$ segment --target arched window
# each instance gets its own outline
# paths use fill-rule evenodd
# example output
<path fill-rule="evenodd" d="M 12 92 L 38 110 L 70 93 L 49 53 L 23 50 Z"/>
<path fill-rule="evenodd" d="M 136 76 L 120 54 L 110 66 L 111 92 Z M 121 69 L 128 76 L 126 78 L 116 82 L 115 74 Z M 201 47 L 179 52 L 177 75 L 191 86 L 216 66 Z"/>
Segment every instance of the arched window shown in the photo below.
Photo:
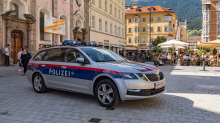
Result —
<path fill-rule="evenodd" d="M 81 31 L 82 27 L 82 22 L 79 20 L 77 20 L 76 23 L 76 27 L 79 27 L 78 31 Z"/>
<path fill-rule="evenodd" d="M 69 38 L 69 33 L 68 26 L 69 28 L 68 23 L 68 19 L 65 15 L 61 15 L 63 16 L 60 16 L 60 20 L 65 20 L 65 35 L 60 35 L 60 42 L 61 44 L 64 40 L 68 40 Z"/>
<path fill-rule="evenodd" d="M 45 40 L 44 37 L 44 13 L 40 12 L 40 40 Z"/>
<path fill-rule="evenodd" d="M 18 18 L 18 14 L 19 10 L 18 12 L 19 8 L 18 10 L 18 5 L 16 5 L 16 4 L 11 2 L 10 5 L 10 11 L 17 11 L 11 16 L 16 17 Z"/>

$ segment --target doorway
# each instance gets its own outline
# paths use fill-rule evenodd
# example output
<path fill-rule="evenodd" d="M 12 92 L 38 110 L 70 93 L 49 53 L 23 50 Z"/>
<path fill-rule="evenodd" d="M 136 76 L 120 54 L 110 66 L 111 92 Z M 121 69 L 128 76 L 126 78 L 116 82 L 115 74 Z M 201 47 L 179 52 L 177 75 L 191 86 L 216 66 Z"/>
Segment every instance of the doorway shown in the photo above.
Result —
<path fill-rule="evenodd" d="M 17 64 L 18 60 L 17 55 L 19 51 L 19 48 L 24 46 L 22 46 L 23 42 L 23 33 L 22 32 L 18 30 L 15 30 L 11 32 L 11 57 L 13 60 L 14 64 Z"/>

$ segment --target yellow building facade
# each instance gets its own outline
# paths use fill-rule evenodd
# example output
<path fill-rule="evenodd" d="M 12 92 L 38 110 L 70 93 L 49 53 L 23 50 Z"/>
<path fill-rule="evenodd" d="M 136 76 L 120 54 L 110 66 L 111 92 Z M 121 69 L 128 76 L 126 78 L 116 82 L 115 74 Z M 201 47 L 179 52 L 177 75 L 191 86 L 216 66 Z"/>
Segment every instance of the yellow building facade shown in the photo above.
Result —
<path fill-rule="evenodd" d="M 134 3 L 132 8 L 125 13 L 126 27 L 126 50 L 149 50 L 151 46 L 151 42 L 159 36 L 163 36 L 168 39 L 166 40 L 176 39 L 176 31 L 175 27 L 177 15 L 169 8 L 164 8 L 160 6 L 141 7 L 137 7 L 137 3 Z M 150 25 L 150 12 L 151 14 L 151 26 Z M 151 30 L 150 31 L 150 26 L 151 28 Z"/>
<path fill-rule="evenodd" d="M 91 42 L 95 42 L 103 46 L 103 47 L 111 50 L 117 52 L 120 50 L 118 49 L 122 49 L 126 46 L 125 31 L 125 0 L 90 0 L 90 6 L 89 10 L 90 16 L 90 40 Z"/>

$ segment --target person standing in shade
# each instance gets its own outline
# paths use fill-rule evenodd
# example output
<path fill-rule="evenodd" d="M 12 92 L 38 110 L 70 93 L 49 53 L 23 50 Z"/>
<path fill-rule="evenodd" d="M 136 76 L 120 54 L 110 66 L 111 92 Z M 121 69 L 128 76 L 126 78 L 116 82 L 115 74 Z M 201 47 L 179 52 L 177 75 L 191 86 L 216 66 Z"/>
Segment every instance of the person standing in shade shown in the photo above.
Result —
<path fill-rule="evenodd" d="M 24 70 L 22 75 L 25 75 L 27 70 L 27 66 L 29 61 L 30 58 L 31 60 L 31 57 L 29 53 L 28 53 L 26 48 L 24 48 L 22 55 L 21 53 L 20 62 L 22 63 Z"/>
<path fill-rule="evenodd" d="M 5 58 L 5 64 L 8 68 L 9 66 L 9 49 L 10 45 L 8 44 L 7 43 L 5 50 L 4 48 Z"/>
<path fill-rule="evenodd" d="M 17 71 L 21 71 L 22 65 L 21 60 L 20 62 L 21 55 L 23 52 L 23 48 L 19 48 L 19 51 L 17 55 L 18 60 L 20 69 Z"/>

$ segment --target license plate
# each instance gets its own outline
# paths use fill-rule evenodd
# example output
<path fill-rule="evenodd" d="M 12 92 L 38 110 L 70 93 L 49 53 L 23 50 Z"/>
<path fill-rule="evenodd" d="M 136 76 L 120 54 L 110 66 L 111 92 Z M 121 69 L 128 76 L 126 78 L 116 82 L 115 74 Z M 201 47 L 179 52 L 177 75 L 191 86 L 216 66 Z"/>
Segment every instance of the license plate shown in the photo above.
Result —
<path fill-rule="evenodd" d="M 165 83 L 166 82 L 163 81 L 155 83 L 155 89 L 161 88 L 165 86 Z"/>

